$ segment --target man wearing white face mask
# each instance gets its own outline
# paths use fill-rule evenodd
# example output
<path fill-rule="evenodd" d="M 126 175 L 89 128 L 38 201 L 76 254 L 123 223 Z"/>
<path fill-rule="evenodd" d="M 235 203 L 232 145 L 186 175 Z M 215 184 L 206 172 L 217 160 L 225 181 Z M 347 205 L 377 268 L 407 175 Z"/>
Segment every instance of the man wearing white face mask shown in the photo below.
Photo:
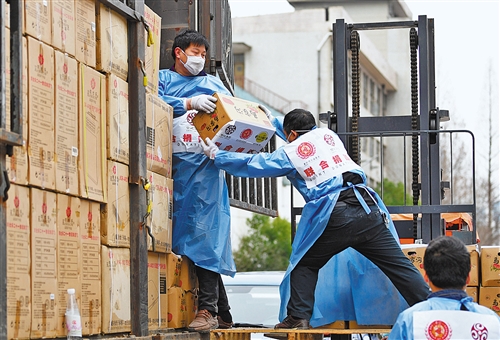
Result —
<path fill-rule="evenodd" d="M 175 37 L 171 53 L 176 63 L 169 69 L 159 71 L 159 96 L 166 102 L 173 107 L 174 113 L 173 140 L 173 160 L 174 204 L 172 246 L 174 253 L 187 256 L 195 265 L 199 283 L 199 295 L 198 313 L 195 319 L 189 326 L 190 330 L 205 331 L 217 328 L 230 328 L 232 324 L 232 315 L 220 274 L 234 276 L 236 269 L 231 250 L 230 233 L 230 208 L 228 192 L 223 171 L 217 168 L 203 152 L 198 133 L 192 124 L 192 119 L 198 111 L 214 112 L 216 99 L 212 96 L 215 92 L 231 95 L 218 78 L 204 72 L 205 59 L 209 44 L 206 38 L 199 32 L 188 30 Z"/>

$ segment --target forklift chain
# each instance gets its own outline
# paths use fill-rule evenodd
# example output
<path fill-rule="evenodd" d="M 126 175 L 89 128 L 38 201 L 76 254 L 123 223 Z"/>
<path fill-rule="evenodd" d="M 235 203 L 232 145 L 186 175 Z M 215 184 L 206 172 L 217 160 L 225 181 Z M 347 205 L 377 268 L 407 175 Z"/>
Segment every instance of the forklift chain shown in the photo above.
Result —
<path fill-rule="evenodd" d="M 360 76 L 359 53 L 360 44 L 359 37 L 359 33 L 356 31 L 352 31 L 350 37 L 351 63 L 351 67 L 352 73 L 351 77 L 352 81 L 352 109 L 351 132 L 358 132 L 358 119 L 360 115 Z M 361 161 L 360 150 L 360 141 L 358 135 L 351 135 L 351 159 L 359 165 Z"/>
<path fill-rule="evenodd" d="M 410 28 L 410 49 L 411 71 L 411 109 L 412 117 L 411 122 L 413 132 L 414 131 L 418 130 L 418 80 L 417 59 L 418 37 L 417 32 L 415 28 Z M 413 205 L 418 205 L 420 193 L 419 178 L 419 137 L 417 133 L 413 133 L 412 136 L 412 183 Z M 413 214 L 413 235 L 416 240 L 417 237 L 417 222 L 418 214 Z"/>

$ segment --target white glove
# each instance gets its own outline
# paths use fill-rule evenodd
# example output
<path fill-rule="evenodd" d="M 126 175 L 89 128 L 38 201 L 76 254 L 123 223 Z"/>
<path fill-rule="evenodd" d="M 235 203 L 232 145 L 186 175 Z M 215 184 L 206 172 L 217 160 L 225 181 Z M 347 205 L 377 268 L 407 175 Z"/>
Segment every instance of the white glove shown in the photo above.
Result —
<path fill-rule="evenodd" d="M 219 149 L 216 144 L 213 143 L 209 137 L 208 137 L 205 139 L 206 143 L 202 140 L 201 141 L 201 145 L 202 143 L 203 150 L 206 156 L 213 160 L 215 158 L 216 154 L 219 150 Z"/>
<path fill-rule="evenodd" d="M 196 110 L 205 112 L 210 113 L 212 113 L 216 107 L 215 103 L 218 99 L 210 95 L 206 95 L 204 94 L 202 95 L 195 96 L 191 98 L 191 108 Z"/>
<path fill-rule="evenodd" d="M 272 122 L 272 121 L 274 118 L 274 116 L 272 114 L 264 105 L 260 104 L 259 103 L 259 108 L 264 111 L 268 119 Z"/>

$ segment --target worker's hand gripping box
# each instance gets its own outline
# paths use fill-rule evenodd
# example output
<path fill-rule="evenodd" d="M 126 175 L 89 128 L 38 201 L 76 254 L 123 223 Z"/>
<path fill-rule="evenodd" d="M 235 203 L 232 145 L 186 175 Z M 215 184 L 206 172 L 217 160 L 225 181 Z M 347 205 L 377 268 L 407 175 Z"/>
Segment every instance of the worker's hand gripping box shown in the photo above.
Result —
<path fill-rule="evenodd" d="M 213 113 L 205 113 L 199 112 L 193 119 L 193 123 L 204 142 L 208 136 L 221 150 L 245 153 L 256 153 L 263 149 L 272 137 L 275 132 L 275 128 L 269 120 L 264 112 L 259 108 L 259 104 L 231 96 L 215 93 L 213 96 L 217 98 L 216 107 Z"/>
<path fill-rule="evenodd" d="M 481 282 L 482 286 L 500 286 L 500 246 L 482 246 L 481 249 L 480 261 L 481 263 Z"/>

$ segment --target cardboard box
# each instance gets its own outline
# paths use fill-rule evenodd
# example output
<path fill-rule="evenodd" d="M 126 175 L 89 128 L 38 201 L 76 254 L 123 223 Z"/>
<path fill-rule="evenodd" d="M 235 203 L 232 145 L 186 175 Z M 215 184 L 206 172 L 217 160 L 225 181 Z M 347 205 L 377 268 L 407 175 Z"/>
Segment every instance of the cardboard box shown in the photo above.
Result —
<path fill-rule="evenodd" d="M 128 24 L 125 17 L 105 6 L 101 3 L 98 8 L 97 25 L 97 69 L 105 73 L 112 73 L 118 76 L 125 81 L 127 81 L 128 75 Z"/>
<path fill-rule="evenodd" d="M 79 68 L 79 140 L 79 156 L 78 160 L 79 172 L 80 194 L 81 198 L 86 198 L 101 202 L 106 202 L 106 194 L 104 183 L 106 176 L 106 163 L 105 159 L 106 155 L 105 146 L 106 135 L 105 128 L 105 80 L 103 75 L 96 71 L 80 63 Z"/>
<path fill-rule="evenodd" d="M 96 19 L 95 10 L 96 2 L 93 0 L 79 0 L 75 2 L 75 8 L 76 18 L 75 25 L 76 29 L 75 52 L 75 56 L 78 61 L 94 68 L 96 67 Z"/>
<path fill-rule="evenodd" d="M 257 103 L 226 95 L 215 93 L 213 96 L 217 98 L 216 107 L 213 113 L 208 114 L 200 112 L 193 118 L 193 124 L 203 140 L 209 138 L 222 150 L 246 153 L 257 153 L 267 144 L 276 130 L 265 114 L 259 107 Z"/>
<path fill-rule="evenodd" d="M 167 253 L 166 257 L 167 265 L 167 288 L 168 288 L 175 287 L 173 286 L 179 287 L 181 269 L 182 261 L 182 257 L 173 253 Z"/>
<path fill-rule="evenodd" d="M 101 249 L 102 267 L 102 332 L 106 334 L 122 332 L 129 332 L 131 328 L 130 291 L 130 251 L 126 248 L 111 248 L 103 245 Z"/>
<path fill-rule="evenodd" d="M 107 136 L 107 158 L 113 160 L 129 165 L 129 102 L 128 83 L 113 74 L 107 76 L 107 112 L 106 116 Z"/>
<path fill-rule="evenodd" d="M 23 46 L 22 50 L 23 60 L 23 67 L 21 72 L 22 76 L 22 96 L 23 100 L 22 104 L 23 118 L 21 122 L 22 126 L 23 142 L 22 146 L 13 147 L 13 155 L 7 158 L 6 165 L 7 171 L 11 182 L 23 185 L 28 185 L 28 156 L 27 152 L 28 124 L 28 84 L 27 80 L 28 72 L 27 43 L 26 37 L 22 37 Z M 10 125 L 11 98 L 10 95 L 11 78 L 10 67 L 10 39 L 5 39 L 6 51 L 5 59 L 6 71 L 6 90 L 5 94 L 6 98 L 6 129 L 11 130 Z M 6 31 L 6 36 L 8 37 L 10 33 L 8 28 Z"/>
<path fill-rule="evenodd" d="M 128 178 L 129 174 L 129 170 L 128 166 L 120 163 L 107 160 L 107 188 L 108 204 L 101 204 L 101 243 L 111 246 L 130 248 L 130 202 L 129 183 Z"/>
<path fill-rule="evenodd" d="M 173 113 L 173 108 L 156 95 L 146 94 L 146 115 L 147 143 L 146 148 L 147 170 L 152 171 L 172 179 L 172 135 Z"/>
<path fill-rule="evenodd" d="M 474 302 L 479 303 L 479 287 L 474 287 L 468 286 L 467 285 L 466 290 L 467 295 L 472 297 Z"/>
<path fill-rule="evenodd" d="M 164 254 L 148 252 L 148 327 L 150 331 L 168 327 L 167 326 L 167 320 L 168 302 L 166 282 L 166 258 Z"/>
<path fill-rule="evenodd" d="M 45 0 L 24 0 L 24 27 L 25 33 L 49 45 L 52 45 L 52 36 L 51 32 L 52 28 L 52 10 L 51 5 L 53 1 Z"/>
<path fill-rule="evenodd" d="M 80 307 L 81 295 L 81 281 L 80 272 L 81 268 L 80 239 L 80 200 L 79 198 L 57 193 L 57 274 L 58 296 L 58 317 L 57 336 L 66 336 L 66 330 L 65 315 L 67 303 L 67 289 L 74 288 L 77 301 Z"/>
<path fill-rule="evenodd" d="M 146 5 L 144 7 L 144 18 L 149 27 L 151 36 L 153 43 L 148 45 L 148 36 L 146 35 L 145 65 L 145 69 L 148 81 L 146 89 L 147 92 L 157 95 L 158 93 L 159 72 L 161 43 L 161 17 L 153 11 Z"/>
<path fill-rule="evenodd" d="M 75 56 L 75 43 L 76 29 L 75 6 L 75 0 L 58 0 L 56 1 L 51 1 L 52 5 L 52 46 L 60 50 L 73 56 Z"/>
<path fill-rule="evenodd" d="M 199 289 L 197 276 L 195 266 L 191 260 L 186 256 L 182 256 L 181 267 L 179 281 L 178 285 L 182 288 L 187 292 L 191 292 L 195 293 Z"/>
<path fill-rule="evenodd" d="M 101 265 L 100 252 L 101 248 L 100 237 L 100 204 L 92 201 L 81 199 L 80 203 L 81 251 L 81 259 L 82 263 L 81 272 L 81 302 L 80 307 L 82 326 L 82 335 L 89 335 L 100 334 L 101 330 Z"/>
<path fill-rule="evenodd" d="M 188 310 L 186 292 L 181 288 L 176 286 L 168 287 L 168 328 L 184 328 L 189 325 L 188 321 L 188 317 L 187 308 Z"/>
<path fill-rule="evenodd" d="M 148 176 L 151 186 L 148 194 L 151 201 L 152 207 L 150 216 L 148 220 L 148 225 L 151 227 L 152 233 L 155 238 L 155 245 L 154 250 L 152 241 L 150 237 L 148 237 L 148 250 L 158 252 L 166 253 L 171 252 L 172 244 L 172 226 L 173 204 L 173 180 L 150 171 L 148 171 Z"/>
<path fill-rule="evenodd" d="M 31 266 L 30 249 L 30 192 L 29 188 L 16 185 L 12 185 L 9 191 L 9 198 L 6 203 L 6 229 L 7 251 L 7 339 L 19 338 L 17 339 L 29 338 L 31 329 L 31 289 L 30 285 L 31 279 L 30 270 Z"/>
<path fill-rule="evenodd" d="M 482 285 L 479 289 L 479 304 L 489 308 L 496 312 L 500 317 L 500 287 L 482 287 Z"/>
<path fill-rule="evenodd" d="M 30 196 L 31 200 L 31 247 L 32 265 L 31 272 L 32 276 L 31 281 L 32 318 L 31 323 L 31 338 L 51 338 L 57 336 L 58 317 L 57 313 L 58 309 L 57 262 L 57 215 L 56 194 L 48 191 L 31 188 Z"/>
<path fill-rule="evenodd" d="M 54 50 L 49 46 L 28 36 L 28 71 L 29 75 L 28 86 L 29 95 L 28 102 L 28 112 L 29 116 L 28 133 L 29 184 L 43 188 L 55 189 L 55 168 L 54 153 L 55 149 L 54 136 L 55 123 L 54 110 Z"/>
<path fill-rule="evenodd" d="M 468 245 L 466 246 L 470 254 L 471 265 L 470 278 L 469 282 L 466 286 L 471 286 L 478 287 L 480 282 L 479 277 L 479 252 L 477 244 L 474 245 Z"/>
<path fill-rule="evenodd" d="M 493 286 L 497 287 L 500 286 L 500 246 L 482 246 L 481 249 L 480 262 L 481 260 L 481 282 L 482 286 Z"/>
<path fill-rule="evenodd" d="M 340 321 L 340 320 L 329 324 L 321 326 L 321 328 L 334 329 L 347 329 L 347 325 L 346 321 Z"/>
<path fill-rule="evenodd" d="M 425 272 L 424 270 L 423 263 L 424 256 L 427 245 L 425 244 L 403 244 L 405 245 L 401 245 L 402 250 L 406 257 L 408 257 L 413 264 L 419 271 L 422 275 L 423 276 Z"/>
<path fill-rule="evenodd" d="M 78 172 L 77 162 L 78 158 L 78 110 L 76 109 L 78 106 L 78 65 L 77 61 L 66 54 L 59 51 L 55 51 L 55 67 L 56 71 L 55 86 L 55 106 L 57 114 L 55 124 L 55 176 L 56 180 L 55 187 L 57 191 L 76 196 L 79 194 Z"/>
<path fill-rule="evenodd" d="M 198 296 L 197 291 L 185 291 L 186 303 L 186 319 L 185 323 L 188 325 L 193 321 L 197 313 L 198 309 Z"/>

